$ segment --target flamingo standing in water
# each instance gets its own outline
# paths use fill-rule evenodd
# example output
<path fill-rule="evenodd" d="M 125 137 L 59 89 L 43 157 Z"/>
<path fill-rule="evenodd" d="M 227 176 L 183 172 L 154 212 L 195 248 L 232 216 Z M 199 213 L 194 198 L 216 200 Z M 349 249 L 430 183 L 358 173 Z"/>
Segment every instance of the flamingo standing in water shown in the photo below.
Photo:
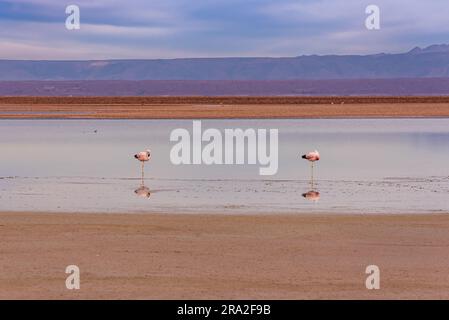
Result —
<path fill-rule="evenodd" d="M 302 158 L 308 160 L 311 164 L 311 180 L 312 190 L 313 188 L 314 177 L 313 174 L 314 162 L 320 160 L 320 155 L 318 151 L 316 150 L 309 152 L 306 154 L 302 155 Z"/>
<path fill-rule="evenodd" d="M 145 150 L 147 151 L 142 151 L 134 155 L 134 159 L 135 158 L 140 161 L 141 161 L 142 166 L 141 167 L 142 172 L 141 170 L 142 185 L 143 185 L 144 177 L 144 163 L 150 160 L 151 156 L 151 151 L 149 150 Z"/>

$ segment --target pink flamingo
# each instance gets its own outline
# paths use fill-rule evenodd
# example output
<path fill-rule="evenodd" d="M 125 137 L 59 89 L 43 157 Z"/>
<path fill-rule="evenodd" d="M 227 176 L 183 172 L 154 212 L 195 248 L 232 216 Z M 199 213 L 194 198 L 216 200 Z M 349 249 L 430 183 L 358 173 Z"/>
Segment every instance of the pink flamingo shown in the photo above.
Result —
<path fill-rule="evenodd" d="M 320 160 L 320 155 L 318 151 L 316 150 L 312 151 L 307 153 L 308 154 L 302 155 L 302 158 L 308 160 L 311 164 L 311 178 L 312 190 L 313 188 L 313 183 L 314 179 L 313 174 L 314 162 Z"/>
<path fill-rule="evenodd" d="M 141 161 L 142 167 L 141 178 L 142 176 L 142 184 L 143 186 L 144 176 L 144 163 L 150 160 L 151 156 L 151 151 L 149 150 L 145 150 L 147 151 L 142 151 L 134 155 L 134 159 L 135 158 L 140 161 Z"/>

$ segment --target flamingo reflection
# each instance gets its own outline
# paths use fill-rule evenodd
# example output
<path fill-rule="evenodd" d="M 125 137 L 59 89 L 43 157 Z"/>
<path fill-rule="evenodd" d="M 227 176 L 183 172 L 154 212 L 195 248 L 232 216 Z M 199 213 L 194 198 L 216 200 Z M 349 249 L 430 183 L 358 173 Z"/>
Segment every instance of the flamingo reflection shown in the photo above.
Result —
<path fill-rule="evenodd" d="M 151 194 L 150 189 L 144 185 L 142 184 L 141 186 L 134 191 L 137 196 L 144 198 L 150 198 Z"/>
<path fill-rule="evenodd" d="M 320 199 L 320 194 L 319 192 L 314 190 L 311 190 L 307 192 L 302 194 L 302 196 L 306 199 L 311 201 L 316 202 Z"/>

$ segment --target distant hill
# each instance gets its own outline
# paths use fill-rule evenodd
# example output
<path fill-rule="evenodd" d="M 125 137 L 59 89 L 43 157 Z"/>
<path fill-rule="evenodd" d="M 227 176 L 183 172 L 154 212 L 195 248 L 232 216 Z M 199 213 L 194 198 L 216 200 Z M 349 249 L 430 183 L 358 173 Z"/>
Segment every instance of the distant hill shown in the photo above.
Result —
<path fill-rule="evenodd" d="M 400 79 L 350 79 L 328 80 L 143 80 L 139 81 L 117 80 L 57 81 L 0 81 L 0 96 L 355 96 L 415 96 L 424 95 L 428 96 L 449 95 L 449 78 L 402 78 Z"/>
<path fill-rule="evenodd" d="M 0 60 L 0 80 L 11 80 L 15 81 L 32 80 L 297 80 L 312 80 L 327 79 L 331 80 L 348 79 L 383 79 L 406 78 L 426 78 L 449 77 L 449 45 L 433 45 L 426 48 L 415 48 L 408 52 L 399 54 L 351 55 L 332 55 L 320 56 L 316 55 L 282 58 L 209 58 L 154 60 L 106 60 L 84 61 L 40 61 Z"/>

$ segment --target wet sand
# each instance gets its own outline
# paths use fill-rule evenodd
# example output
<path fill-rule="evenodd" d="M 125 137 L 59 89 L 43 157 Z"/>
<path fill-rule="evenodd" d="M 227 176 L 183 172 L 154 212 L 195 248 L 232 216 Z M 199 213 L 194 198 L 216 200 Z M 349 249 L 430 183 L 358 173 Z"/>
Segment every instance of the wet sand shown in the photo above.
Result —
<path fill-rule="evenodd" d="M 303 215 L 243 215 L 101 214 L 4 213 L 0 214 L 0 298 L 75 299 L 125 298 L 134 299 L 334 299 L 391 299 L 404 298 L 408 299 L 449 298 L 449 215 Z M 71 291 L 65 289 L 65 266 L 77 264 L 81 270 L 81 290 Z M 377 264 L 381 270 L 381 290 L 367 290 L 365 286 L 365 267 L 371 264 Z"/>
<path fill-rule="evenodd" d="M 205 119 L 234 118 L 269 118 L 273 119 L 286 118 L 374 118 L 393 117 L 397 118 L 430 117 L 449 117 L 449 97 L 145 97 L 92 97 L 0 97 L 0 119 L 152 119 L 190 119 L 201 118 Z"/>

